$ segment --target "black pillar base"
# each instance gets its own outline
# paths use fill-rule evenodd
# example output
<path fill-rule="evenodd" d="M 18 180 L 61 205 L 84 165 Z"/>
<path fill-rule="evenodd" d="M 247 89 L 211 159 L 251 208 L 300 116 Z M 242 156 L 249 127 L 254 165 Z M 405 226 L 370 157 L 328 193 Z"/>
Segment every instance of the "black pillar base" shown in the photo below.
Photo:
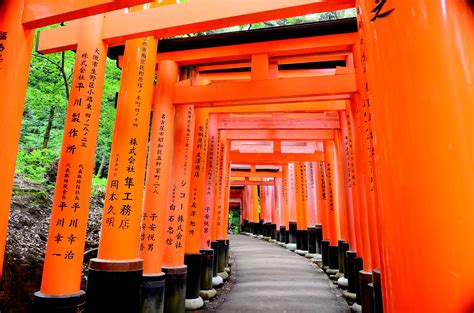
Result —
<path fill-rule="evenodd" d="M 243 232 L 249 232 L 249 224 L 248 220 L 244 220 L 243 222 L 242 229 Z"/>
<path fill-rule="evenodd" d="M 213 288 L 212 283 L 213 272 L 213 268 L 214 250 L 210 249 L 208 250 L 200 250 L 201 254 L 202 254 L 201 269 L 200 290 L 210 290 Z"/>
<path fill-rule="evenodd" d="M 184 313 L 185 311 L 186 282 L 187 276 L 187 268 L 184 264 L 184 266 L 172 267 L 163 267 L 163 271 L 166 275 L 164 309 L 164 313 Z"/>
<path fill-rule="evenodd" d="M 278 241 L 282 242 L 286 242 L 286 227 L 284 226 L 280 226 L 280 240 Z"/>
<path fill-rule="evenodd" d="M 321 242 L 323 239 L 323 234 L 322 225 L 316 225 L 316 253 L 318 254 L 322 254 L 322 247 Z"/>
<path fill-rule="evenodd" d="M 184 262 L 187 267 L 186 291 L 186 299 L 195 299 L 199 297 L 200 285 L 201 273 L 202 257 L 201 253 L 191 254 L 186 253 L 184 257 Z"/>
<path fill-rule="evenodd" d="M 275 233 L 275 240 L 278 242 L 282 241 L 281 240 L 281 234 L 280 230 L 276 230 Z"/>
<path fill-rule="evenodd" d="M 329 266 L 329 247 L 330 241 L 328 240 L 323 240 L 321 241 L 322 247 L 322 252 L 321 250 L 322 258 L 322 262 L 323 266 Z"/>
<path fill-rule="evenodd" d="M 297 230 L 296 235 L 296 249 L 298 250 L 302 250 L 302 235 L 301 230 Z"/>
<path fill-rule="evenodd" d="M 141 298 L 143 267 L 143 260 L 140 259 L 127 261 L 114 261 L 98 259 L 90 259 L 86 293 L 86 313 L 112 312 L 129 313 L 141 313 Z"/>
<path fill-rule="evenodd" d="M 266 237 L 271 237 L 271 223 L 267 222 L 263 224 L 263 236 Z"/>
<path fill-rule="evenodd" d="M 218 272 L 218 247 L 219 245 L 217 241 L 213 241 L 212 243 L 211 241 L 211 247 L 213 251 L 213 277 L 216 277 Z"/>
<path fill-rule="evenodd" d="M 270 235 L 271 239 L 275 239 L 274 240 L 276 239 L 276 235 L 277 229 L 276 224 L 271 224 L 271 231 Z"/>
<path fill-rule="evenodd" d="M 224 272 L 225 271 L 226 259 L 226 251 L 225 240 L 217 240 L 218 244 L 217 255 L 217 272 L 220 273 Z"/>
<path fill-rule="evenodd" d="M 79 293 L 65 296 L 52 296 L 44 294 L 40 292 L 34 292 L 33 313 L 80 313 L 84 312 L 85 304 L 85 292 L 81 290 Z"/>
<path fill-rule="evenodd" d="M 372 273 L 361 270 L 359 273 L 360 285 L 360 293 L 361 301 L 360 305 L 362 306 L 362 312 L 373 313 L 373 289 L 369 287 L 369 284 L 372 283 Z"/>
<path fill-rule="evenodd" d="M 373 272 L 373 285 L 374 303 L 374 307 L 375 313 L 383 313 L 383 302 L 382 293 L 381 278 L 381 274 L 380 269 L 374 269 Z"/>
<path fill-rule="evenodd" d="M 289 243 L 297 244 L 297 223 L 295 222 L 289 222 Z"/>
<path fill-rule="evenodd" d="M 345 269 L 346 253 L 349 249 L 349 245 L 346 241 L 342 240 L 339 240 L 338 243 L 338 252 L 339 272 L 341 273 L 345 273 Z"/>
<path fill-rule="evenodd" d="M 264 225 L 263 221 L 261 221 L 256 225 L 258 225 L 257 228 L 257 235 L 262 236 L 264 235 Z"/>
<path fill-rule="evenodd" d="M 355 257 L 354 260 L 354 278 L 356 290 L 356 295 L 357 297 L 356 302 L 359 304 L 361 304 L 361 298 L 360 281 L 360 277 L 359 272 L 363 270 L 363 259 L 359 257 Z"/>
<path fill-rule="evenodd" d="M 307 233 L 308 235 L 308 253 L 312 254 L 316 254 L 317 253 L 316 242 L 316 227 L 308 227 Z"/>
<path fill-rule="evenodd" d="M 339 268 L 338 250 L 338 246 L 335 246 L 329 245 L 329 249 L 328 247 L 329 253 L 329 268 L 334 270 L 338 270 Z"/>
<path fill-rule="evenodd" d="M 308 231 L 306 230 L 301 230 L 301 250 L 306 251 L 308 251 Z"/>
<path fill-rule="evenodd" d="M 291 243 L 290 242 L 290 234 L 288 229 L 286 232 L 285 230 L 285 244 Z"/>
<path fill-rule="evenodd" d="M 349 279 L 348 280 L 348 292 L 352 293 L 356 293 L 356 284 L 354 268 L 354 260 L 356 257 L 356 252 L 354 251 L 347 251 L 346 254 L 346 261 L 347 267 L 346 267 L 348 270 L 344 272 L 345 278 Z"/>
<path fill-rule="evenodd" d="M 144 275 L 142 285 L 142 302 L 141 306 L 142 308 L 141 313 L 162 313 L 164 309 L 165 283 L 165 272 L 157 275 Z"/>
<path fill-rule="evenodd" d="M 230 247 L 230 242 L 229 240 L 225 240 L 225 263 L 226 267 L 229 266 L 230 262 L 230 253 L 229 255 Z"/>

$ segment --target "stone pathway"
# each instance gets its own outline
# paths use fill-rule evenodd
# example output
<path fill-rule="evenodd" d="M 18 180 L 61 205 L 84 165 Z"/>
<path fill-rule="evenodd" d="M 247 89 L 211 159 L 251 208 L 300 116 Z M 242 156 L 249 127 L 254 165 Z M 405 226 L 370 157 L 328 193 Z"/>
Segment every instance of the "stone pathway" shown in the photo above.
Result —
<path fill-rule="evenodd" d="M 233 268 L 236 282 L 233 288 L 227 296 L 223 304 L 219 306 L 217 312 L 227 313 L 272 312 L 281 312 L 290 313 L 297 312 L 340 313 L 350 311 L 340 292 L 321 270 L 305 258 L 275 244 L 243 235 L 230 235 L 231 252 L 234 262 Z"/>

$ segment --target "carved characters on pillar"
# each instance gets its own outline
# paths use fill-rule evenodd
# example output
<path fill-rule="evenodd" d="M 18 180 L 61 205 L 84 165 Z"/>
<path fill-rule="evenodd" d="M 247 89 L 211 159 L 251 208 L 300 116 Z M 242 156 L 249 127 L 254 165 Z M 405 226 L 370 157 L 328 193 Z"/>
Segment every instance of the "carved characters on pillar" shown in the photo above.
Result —
<path fill-rule="evenodd" d="M 8 32 L 0 30 L 0 71 L 2 68 L 2 64 L 5 59 L 4 58 L 4 53 L 6 50 L 7 46 Z"/>

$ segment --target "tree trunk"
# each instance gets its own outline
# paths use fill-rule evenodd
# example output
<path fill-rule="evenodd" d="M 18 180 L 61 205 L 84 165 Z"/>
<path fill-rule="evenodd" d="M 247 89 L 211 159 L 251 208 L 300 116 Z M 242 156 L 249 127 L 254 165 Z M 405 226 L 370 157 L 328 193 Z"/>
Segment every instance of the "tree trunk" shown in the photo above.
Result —
<path fill-rule="evenodd" d="M 55 109 L 56 109 L 55 105 L 51 105 L 50 110 L 50 112 L 46 129 L 44 135 L 43 140 L 42 149 L 46 149 L 48 146 L 49 141 L 50 139 L 51 131 L 55 114 Z"/>
<path fill-rule="evenodd" d="M 102 156 L 100 165 L 96 175 L 98 177 L 102 177 L 102 173 L 105 167 L 106 157 L 104 153 Z"/>

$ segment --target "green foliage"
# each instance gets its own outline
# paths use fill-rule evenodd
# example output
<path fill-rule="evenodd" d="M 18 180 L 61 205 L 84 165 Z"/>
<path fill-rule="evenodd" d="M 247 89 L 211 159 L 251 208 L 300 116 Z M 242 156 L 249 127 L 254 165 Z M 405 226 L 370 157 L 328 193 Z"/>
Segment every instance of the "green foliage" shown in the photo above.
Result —
<path fill-rule="evenodd" d="M 45 175 L 47 171 L 49 166 L 57 159 L 57 153 L 49 149 L 39 149 L 30 151 L 26 150 L 20 150 L 18 154 L 17 163 L 17 172 L 22 174 L 30 180 L 36 182 L 45 182 Z"/>
<path fill-rule="evenodd" d="M 44 175 L 48 166 L 55 160 L 59 158 L 62 142 L 63 132 L 68 101 L 69 87 L 71 83 L 75 59 L 75 53 L 71 51 L 46 55 L 41 55 L 33 51 L 29 75 L 29 81 L 25 104 L 17 165 L 17 172 L 22 173 L 25 178 L 34 181 L 44 181 Z M 115 117 L 115 95 L 119 88 L 121 71 L 116 66 L 115 60 L 107 60 L 107 68 L 103 91 L 103 96 L 100 120 L 96 159 L 96 173 L 102 167 L 102 175 L 106 175 L 109 159 L 110 149 Z"/>
<path fill-rule="evenodd" d="M 233 230 L 235 234 L 239 233 L 240 223 L 240 210 L 229 210 L 228 222 L 229 228 L 229 229 L 233 229 Z"/>

